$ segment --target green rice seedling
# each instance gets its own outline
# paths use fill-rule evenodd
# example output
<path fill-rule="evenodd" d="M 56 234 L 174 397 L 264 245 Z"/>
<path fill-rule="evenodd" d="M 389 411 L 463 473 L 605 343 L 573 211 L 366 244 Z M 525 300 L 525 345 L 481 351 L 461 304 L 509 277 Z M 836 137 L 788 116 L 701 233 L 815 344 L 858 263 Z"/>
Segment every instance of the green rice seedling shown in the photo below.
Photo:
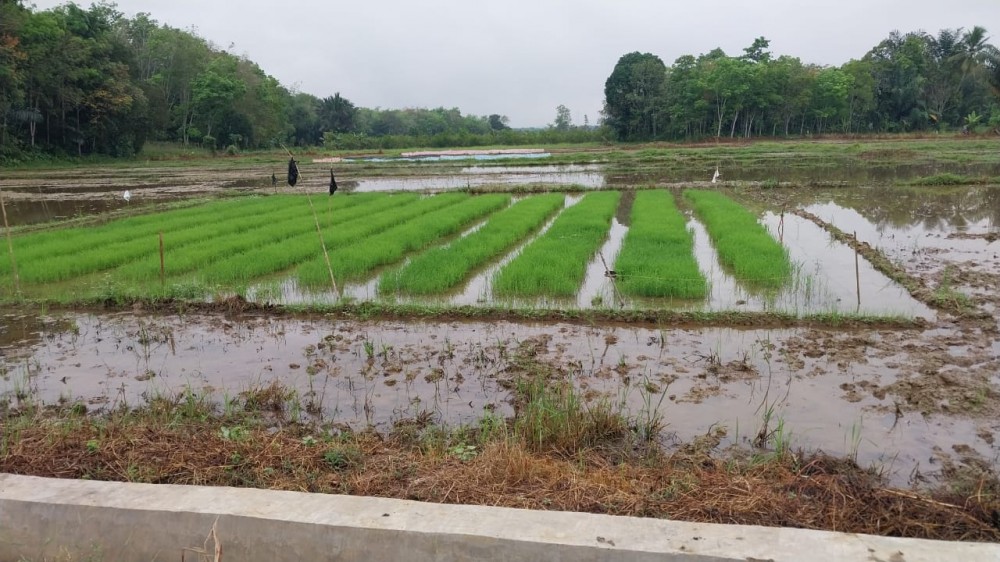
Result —
<path fill-rule="evenodd" d="M 570 297 L 576 294 L 583 280 L 587 265 L 607 236 L 620 196 L 619 192 L 608 191 L 586 194 L 580 202 L 565 210 L 555 221 L 546 233 L 527 246 L 522 254 L 513 260 L 499 272 L 493 285 L 494 293 L 504 296 L 539 296 Z"/>
<path fill-rule="evenodd" d="M 505 194 L 468 196 L 461 203 L 419 216 L 374 236 L 357 240 L 356 244 L 346 245 L 330 252 L 331 266 L 336 279 L 357 280 L 372 272 L 377 267 L 394 263 L 400 260 L 409 252 L 421 249 L 438 239 L 455 234 L 471 222 L 510 204 L 510 196 Z M 305 286 L 321 286 L 327 283 L 329 276 L 323 257 L 316 257 L 300 266 L 298 270 L 298 281 Z"/>
<path fill-rule="evenodd" d="M 252 229 L 267 221 L 269 212 L 255 204 L 247 208 L 235 207 L 234 213 L 204 216 L 199 213 L 193 216 L 175 214 L 155 227 L 154 231 L 135 233 L 119 226 L 115 231 L 117 238 L 112 242 L 104 243 L 106 232 L 94 237 L 88 229 L 71 229 L 63 231 L 64 245 L 47 245 L 49 253 L 42 255 L 34 253 L 19 260 L 19 272 L 21 279 L 28 283 L 44 283 L 62 281 L 119 266 L 141 258 L 145 255 L 158 255 L 158 233 L 164 233 L 165 245 L 169 243 L 171 248 L 215 237 L 232 232 L 240 232 Z M 294 207 L 283 212 L 307 212 L 300 202 L 287 197 L 284 201 L 274 201 L 273 208 L 280 209 L 289 205 Z M 88 248 L 79 248 L 80 243 L 88 243 Z"/>
<path fill-rule="evenodd" d="M 316 232 L 311 231 L 248 251 L 235 254 L 214 263 L 200 273 L 207 282 L 223 284 L 245 283 L 263 276 L 280 272 L 315 258 L 319 263 L 324 276 L 324 285 L 329 279 Z M 391 208 L 358 217 L 350 221 L 332 225 L 323 230 L 323 238 L 328 251 L 332 252 L 341 246 L 356 245 L 367 237 L 419 216 L 455 205 L 471 197 L 465 194 L 451 193 L 417 199 L 410 204 Z M 325 219 L 320 216 L 321 228 Z"/>
<path fill-rule="evenodd" d="M 431 294 L 444 292 L 455 287 L 468 277 L 472 271 L 498 256 L 543 224 L 545 220 L 562 207 L 565 197 L 561 194 L 548 194 L 526 198 L 496 214 L 479 230 L 449 245 L 434 249 L 415 258 L 401 269 L 384 274 L 379 282 L 379 292 L 386 293 Z"/>
<path fill-rule="evenodd" d="M 684 194 L 705 226 L 723 265 L 731 270 L 735 278 L 750 288 L 772 290 L 780 288 L 791 279 L 793 268 L 786 249 L 767 232 L 754 215 L 736 202 L 715 191 L 688 190 Z"/>
<path fill-rule="evenodd" d="M 642 297 L 704 298 L 707 293 L 707 283 L 700 271 L 693 253 L 693 235 L 687 230 L 685 218 L 677 209 L 672 195 L 666 191 L 642 191 L 637 193 L 632 209 L 630 227 L 615 265 L 620 290 L 627 295 Z"/>
<path fill-rule="evenodd" d="M 269 214 L 267 221 L 249 230 L 242 228 L 223 235 L 202 238 L 196 243 L 179 246 L 172 244 L 167 246 L 165 252 L 165 269 L 167 277 L 173 277 L 197 270 L 209 269 L 218 260 L 301 235 L 311 233 L 315 237 L 315 224 L 308 207 L 296 207 Z M 377 212 L 416 201 L 417 195 L 408 194 L 393 196 L 378 194 L 363 194 L 342 198 L 331 211 L 320 216 L 321 227 L 341 224 Z M 160 269 L 159 255 L 153 254 L 122 267 L 114 272 L 115 277 L 132 281 L 150 281 L 158 278 Z"/>
<path fill-rule="evenodd" d="M 252 197 L 247 199 L 218 201 L 198 206 L 117 220 L 103 225 L 62 229 L 20 236 L 14 239 L 15 252 L 24 263 L 66 255 L 73 255 L 129 240 L 156 236 L 158 232 L 166 232 L 187 228 L 192 225 L 211 223 L 221 217 L 253 216 L 260 214 L 262 209 L 275 204 L 271 198 Z M 0 261 L 0 274 L 8 269 L 10 265 Z"/>

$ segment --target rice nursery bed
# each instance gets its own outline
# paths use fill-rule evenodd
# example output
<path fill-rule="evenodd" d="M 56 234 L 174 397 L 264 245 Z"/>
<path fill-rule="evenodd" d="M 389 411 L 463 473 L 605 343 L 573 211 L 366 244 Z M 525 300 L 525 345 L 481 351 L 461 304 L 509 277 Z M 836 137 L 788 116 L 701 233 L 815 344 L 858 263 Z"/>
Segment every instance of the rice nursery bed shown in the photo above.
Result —
<path fill-rule="evenodd" d="M 621 291 L 628 295 L 644 297 L 672 297 L 690 299 L 705 297 L 707 290 L 706 280 L 699 270 L 693 254 L 693 238 L 686 226 L 686 218 L 677 210 L 672 193 L 665 191 L 644 191 L 637 193 L 632 208 L 630 226 L 615 266 Z"/>
<path fill-rule="evenodd" d="M 683 195 L 693 205 L 695 212 L 703 222 L 718 252 L 720 261 L 732 270 L 736 278 L 752 287 L 774 290 L 779 288 L 791 279 L 793 267 L 788 257 L 788 253 L 759 223 L 756 217 L 741 205 L 717 192 L 701 190 L 686 190 Z"/>
<path fill-rule="evenodd" d="M 451 244 L 432 250 L 413 259 L 401 269 L 383 274 L 379 284 L 379 291 L 383 293 L 438 294 L 451 290 L 469 277 L 473 270 L 498 257 L 505 251 L 540 227 L 543 222 L 564 204 L 563 194 L 545 194 L 526 198 L 494 216 L 479 230 Z"/>
<path fill-rule="evenodd" d="M 607 235 L 612 217 L 615 213 L 620 196 L 620 192 L 599 192 L 585 195 L 582 200 L 562 213 L 548 231 L 525 249 L 523 253 L 500 271 L 493 286 L 495 293 L 502 296 L 542 296 L 571 297 L 575 295 L 583 280 L 587 265 Z"/>
<path fill-rule="evenodd" d="M 237 294 L 276 304 L 328 305 L 343 300 L 440 304 L 462 299 L 492 306 L 579 308 L 626 307 L 634 309 L 677 308 L 730 310 L 749 299 L 753 310 L 781 310 L 800 315 L 838 311 L 843 296 L 830 294 L 808 301 L 795 295 L 814 289 L 810 279 L 790 285 L 792 266 L 787 251 L 742 205 L 717 193 L 692 190 L 683 193 L 711 238 L 712 250 L 696 249 L 691 220 L 678 210 L 675 190 L 639 190 L 624 198 L 618 190 L 579 194 L 547 193 L 514 198 L 510 193 L 469 194 L 361 193 L 318 198 L 313 207 L 302 195 L 259 195 L 234 198 L 86 226 L 81 225 L 17 234 L 12 241 L 18 267 L 16 284 L 11 260 L 0 260 L 0 300 L 84 303 L 171 299 L 206 301 Z M 902 314 L 920 309 L 901 303 Z M 628 216 L 627 226 L 611 218 Z"/>

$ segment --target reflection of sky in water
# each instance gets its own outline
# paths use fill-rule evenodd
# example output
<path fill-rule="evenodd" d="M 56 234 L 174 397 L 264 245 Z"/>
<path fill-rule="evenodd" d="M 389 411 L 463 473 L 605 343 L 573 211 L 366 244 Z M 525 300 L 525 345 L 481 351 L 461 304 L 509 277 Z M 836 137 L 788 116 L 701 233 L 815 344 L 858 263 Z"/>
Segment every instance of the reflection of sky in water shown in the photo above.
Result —
<path fill-rule="evenodd" d="M 490 168 L 482 168 L 482 172 L 452 175 L 393 178 L 360 178 L 354 191 L 362 192 L 383 191 L 411 191 L 467 188 L 498 184 L 511 185 L 544 184 L 582 186 L 588 188 L 599 188 L 605 185 L 604 174 L 599 171 L 587 169 L 580 166 L 545 166 L 541 169 L 534 167 L 524 167 L 519 169 L 507 167 L 502 168 L 498 171 L 484 171 Z"/>
<path fill-rule="evenodd" d="M 812 308 L 811 303 L 820 305 L 813 310 L 913 316 L 934 318 L 935 314 L 930 308 L 916 300 L 902 287 L 877 270 L 864 258 L 856 255 L 853 249 L 834 240 L 830 234 L 810 221 L 785 213 L 783 240 L 793 263 L 801 265 L 794 285 L 799 287 L 786 306 Z M 777 234 L 781 216 L 766 212 L 762 221 L 773 235 Z M 860 278 L 860 297 L 858 292 Z"/>
<path fill-rule="evenodd" d="M 776 294 L 748 290 L 721 267 L 717 254 L 703 225 L 692 219 L 687 225 L 694 232 L 695 252 L 701 271 L 709 281 L 710 297 L 704 306 L 711 310 L 775 311 L 801 314 L 824 312 L 883 314 L 934 318 L 934 312 L 911 297 L 906 290 L 880 273 L 863 258 L 858 261 L 861 281 L 861 303 L 859 308 L 853 249 L 832 240 L 826 232 L 810 222 L 795 216 L 785 214 L 782 241 L 797 269 L 788 285 Z M 761 221 L 776 239 L 782 217 L 767 212 Z"/>
<path fill-rule="evenodd" d="M 450 161 L 472 160 L 485 161 L 515 159 L 541 159 L 550 157 L 550 153 L 526 153 L 524 154 L 490 154 L 468 155 L 435 155 L 404 157 L 375 157 L 353 158 L 345 158 L 343 162 L 427 162 Z"/>

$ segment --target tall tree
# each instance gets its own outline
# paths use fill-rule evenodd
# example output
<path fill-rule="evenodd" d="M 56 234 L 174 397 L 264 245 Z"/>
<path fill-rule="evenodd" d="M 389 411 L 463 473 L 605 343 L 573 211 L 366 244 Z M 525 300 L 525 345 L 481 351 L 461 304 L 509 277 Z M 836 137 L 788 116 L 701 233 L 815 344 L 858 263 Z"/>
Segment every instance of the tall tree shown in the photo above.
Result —
<path fill-rule="evenodd" d="M 605 121 L 621 140 L 637 140 L 655 138 L 658 132 L 656 120 L 657 106 L 662 104 L 667 73 L 666 67 L 660 58 L 650 53 L 633 52 L 622 56 L 619 60 L 605 84 L 605 100 L 604 109 Z"/>
<path fill-rule="evenodd" d="M 337 92 L 334 96 L 328 97 L 323 99 L 318 110 L 320 130 L 338 133 L 351 132 L 356 130 L 357 109 L 353 103 Z M 389 134 L 400 134 L 399 130 Z M 388 126 L 387 131 L 393 129 Z"/>
<path fill-rule="evenodd" d="M 564 105 L 559 105 L 556 110 L 556 115 L 553 126 L 556 130 L 564 132 L 569 130 L 572 125 L 572 122 L 570 110 Z"/>

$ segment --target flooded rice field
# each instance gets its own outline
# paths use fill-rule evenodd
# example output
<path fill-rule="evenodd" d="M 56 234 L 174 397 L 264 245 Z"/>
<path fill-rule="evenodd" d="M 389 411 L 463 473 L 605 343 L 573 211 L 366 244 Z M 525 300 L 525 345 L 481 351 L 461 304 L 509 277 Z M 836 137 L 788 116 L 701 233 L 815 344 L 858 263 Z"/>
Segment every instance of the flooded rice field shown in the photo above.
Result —
<path fill-rule="evenodd" d="M 937 167 L 898 165 L 809 170 L 759 167 L 722 169 L 724 181 L 849 182 L 840 188 L 731 188 L 734 198 L 759 203 L 761 223 L 787 248 L 797 268 L 792 283 L 777 294 L 762 294 L 742 286 L 720 263 L 703 225 L 689 214 L 699 268 L 708 279 L 711 295 L 703 302 L 623 299 L 608 272 L 630 227 L 625 216 L 616 218 L 575 299 L 505 302 L 492 298 L 492 275 L 521 251 L 528 240 L 474 275 L 462 289 L 426 304 L 516 306 L 555 308 L 673 308 L 698 310 L 891 315 L 924 319 L 922 327 L 903 329 L 841 329 L 790 323 L 785 329 L 731 328 L 563 323 L 348 320 L 335 316 L 109 313 L 68 311 L 0 313 L 0 402 L 13 405 L 33 398 L 48 403 L 83 401 L 95 409 L 137 404 L 157 394 L 194 390 L 219 400 L 277 380 L 296 389 L 303 411 L 314 405 L 328 418 L 357 427 L 387 427 L 396 420 L 430 414 L 446 423 L 472 423 L 489 411 L 510 414 L 509 382 L 518 369 L 515 358 L 527 354 L 574 381 L 588 399 L 621 402 L 633 415 L 663 415 L 663 441 L 681 443 L 725 427 L 725 444 L 752 445 L 760 432 L 787 431 L 794 446 L 850 456 L 885 469 L 901 484 L 938 471 L 946 456 L 997 467 L 1000 441 L 1000 186 L 912 187 L 881 185 L 940 172 L 1000 176 L 994 165 Z M 157 201 L 241 192 L 291 191 L 271 184 L 272 164 L 218 170 L 174 168 L 52 171 L 6 175 L 0 182 L 13 226 L 133 209 Z M 608 164 L 470 165 L 449 171 L 355 170 L 346 163 L 336 171 L 345 191 L 445 190 L 489 186 L 546 185 L 552 187 L 627 188 L 695 182 L 707 187 L 712 170 L 618 169 Z M 871 246 L 932 291 L 963 297 L 963 314 L 932 308 L 830 234 L 823 225 L 794 214 L 803 211 Z M 309 292 L 284 279 L 249 289 L 247 296 L 262 303 L 324 303 L 342 299 L 407 303 L 405 296 L 378 294 L 378 273 L 335 294 Z M 329 165 L 305 165 L 298 191 L 325 192 Z M 126 188 L 133 192 L 130 203 L 120 197 Z"/>
<path fill-rule="evenodd" d="M 327 419 L 359 427 L 388 428 L 394 421 L 432 414 L 434 419 L 453 424 L 473 423 L 489 411 L 510 415 L 509 384 L 517 369 L 515 358 L 532 357 L 572 380 L 589 401 L 607 400 L 624 405 L 633 415 L 661 415 L 667 426 L 661 439 L 680 444 L 722 426 L 729 444 L 749 445 L 761 431 L 773 431 L 779 422 L 795 444 L 851 456 L 888 469 L 901 481 L 934 469 L 941 456 L 959 451 L 994 460 L 1000 452 L 1000 427 L 990 385 L 1000 384 L 1000 361 L 994 340 L 982 333 L 947 324 L 933 330 L 718 329 L 483 322 L 346 321 L 323 316 L 301 317 L 60 313 L 47 316 L 5 316 L 0 321 L 0 397 L 11 405 L 33 398 L 48 403 L 83 401 L 95 409 L 140 404 L 151 397 L 182 392 L 208 393 L 217 401 L 278 381 L 296 390 L 303 412 L 320 408 Z M 930 374 L 949 381 L 943 388 L 932 384 Z"/>

